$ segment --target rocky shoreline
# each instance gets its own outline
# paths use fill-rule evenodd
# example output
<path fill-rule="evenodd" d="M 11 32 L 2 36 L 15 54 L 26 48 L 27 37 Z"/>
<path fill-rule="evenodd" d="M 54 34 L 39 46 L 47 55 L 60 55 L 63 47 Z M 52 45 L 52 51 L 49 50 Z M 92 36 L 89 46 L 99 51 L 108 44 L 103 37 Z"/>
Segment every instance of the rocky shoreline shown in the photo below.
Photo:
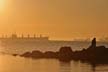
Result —
<path fill-rule="evenodd" d="M 86 49 L 84 49 L 80 51 L 74 51 L 70 48 L 72 47 L 61 47 L 59 51 L 55 52 L 49 51 L 44 52 L 44 53 L 40 51 L 36 50 L 31 52 L 25 52 L 24 54 L 20 55 L 21 57 L 30 58 L 36 59 L 45 58 L 52 58 L 59 59 L 61 61 L 66 61 L 77 60 L 86 61 L 94 63 L 108 63 L 108 48 L 107 48 L 104 46 L 96 46 L 96 39 L 95 37 L 92 41 L 91 46 Z M 13 54 L 13 56 L 17 56 L 17 54 Z"/>

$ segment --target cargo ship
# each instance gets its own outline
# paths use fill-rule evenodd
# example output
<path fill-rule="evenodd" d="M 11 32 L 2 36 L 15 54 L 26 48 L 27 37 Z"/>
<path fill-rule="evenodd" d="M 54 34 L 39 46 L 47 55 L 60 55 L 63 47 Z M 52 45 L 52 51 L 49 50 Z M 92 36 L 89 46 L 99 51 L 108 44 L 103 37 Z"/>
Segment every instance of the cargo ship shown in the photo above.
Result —
<path fill-rule="evenodd" d="M 0 37 L 0 42 L 3 43 L 24 43 L 22 42 L 26 43 L 30 43 L 39 42 L 44 42 L 49 41 L 49 37 L 46 37 L 41 35 L 38 37 L 35 36 L 35 35 L 31 37 L 28 33 L 28 36 L 24 37 L 23 35 L 20 37 L 17 36 L 17 34 L 13 34 L 9 37 L 5 36 L 4 38 L 4 36 Z"/>

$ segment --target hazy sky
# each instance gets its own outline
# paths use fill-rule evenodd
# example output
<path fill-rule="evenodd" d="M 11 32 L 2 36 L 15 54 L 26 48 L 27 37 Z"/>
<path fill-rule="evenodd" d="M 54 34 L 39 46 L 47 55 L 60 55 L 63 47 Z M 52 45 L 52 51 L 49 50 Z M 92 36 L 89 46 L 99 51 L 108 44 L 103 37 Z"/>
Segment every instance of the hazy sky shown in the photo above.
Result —
<path fill-rule="evenodd" d="M 99 37 L 108 36 L 108 0 L 0 0 L 0 34 L 9 34 L 14 33 L 23 34 L 21 33 L 28 34 L 34 34 L 34 33 L 38 35 L 40 34 L 44 34 L 49 36 L 53 39 L 71 39 L 74 37 Z"/>

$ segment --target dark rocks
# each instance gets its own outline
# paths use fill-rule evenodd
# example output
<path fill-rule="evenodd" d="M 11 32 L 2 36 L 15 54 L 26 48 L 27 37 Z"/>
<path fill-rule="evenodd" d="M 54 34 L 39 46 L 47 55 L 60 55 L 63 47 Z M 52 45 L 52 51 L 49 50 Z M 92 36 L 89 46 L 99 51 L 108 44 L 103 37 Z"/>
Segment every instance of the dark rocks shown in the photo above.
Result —
<path fill-rule="evenodd" d="M 25 52 L 25 53 L 19 56 L 23 57 L 31 57 L 31 53 L 29 52 Z"/>
<path fill-rule="evenodd" d="M 91 46 L 89 48 L 81 50 L 82 51 L 72 51 L 71 47 L 61 47 L 59 51 L 57 52 L 48 51 L 44 53 L 43 53 L 39 51 L 37 51 L 27 52 L 21 55 L 23 57 L 38 58 L 55 58 L 60 60 L 61 61 L 67 61 L 76 60 L 87 61 L 95 63 L 102 63 L 103 62 L 108 63 L 108 48 L 107 48 L 104 46 L 96 46 L 96 39 L 95 37 L 92 41 Z"/>
<path fill-rule="evenodd" d="M 58 53 L 56 52 L 48 51 L 44 53 L 44 58 L 58 58 Z"/>
<path fill-rule="evenodd" d="M 31 56 L 33 58 L 43 58 L 44 56 L 42 52 L 35 50 L 37 51 L 32 51 Z"/>
<path fill-rule="evenodd" d="M 12 54 L 13 56 L 17 56 L 19 54 Z"/>
<path fill-rule="evenodd" d="M 72 56 L 73 52 L 71 48 L 72 47 L 61 47 L 58 53 L 58 56 L 59 60 L 64 61 L 62 60 L 67 61 L 68 61 L 72 59 Z"/>
<path fill-rule="evenodd" d="M 36 50 L 37 51 L 27 52 L 21 55 L 23 57 L 31 58 L 35 59 L 42 58 L 54 58 L 58 59 L 62 61 L 70 61 L 72 58 L 73 51 L 72 51 L 71 47 L 61 47 L 59 51 L 57 52 L 48 51 L 44 53 L 41 52 Z"/>
<path fill-rule="evenodd" d="M 92 41 L 92 45 L 87 49 L 81 50 L 83 51 L 74 52 L 74 58 L 72 59 L 77 58 L 79 60 L 87 61 L 95 63 L 99 62 L 97 63 L 107 62 L 108 64 L 108 48 L 107 48 L 104 46 L 96 46 L 96 39 L 95 37 Z"/>
<path fill-rule="evenodd" d="M 21 55 L 22 57 L 26 57 L 35 58 L 43 58 L 44 57 L 42 52 L 35 50 L 37 51 L 27 52 Z"/>

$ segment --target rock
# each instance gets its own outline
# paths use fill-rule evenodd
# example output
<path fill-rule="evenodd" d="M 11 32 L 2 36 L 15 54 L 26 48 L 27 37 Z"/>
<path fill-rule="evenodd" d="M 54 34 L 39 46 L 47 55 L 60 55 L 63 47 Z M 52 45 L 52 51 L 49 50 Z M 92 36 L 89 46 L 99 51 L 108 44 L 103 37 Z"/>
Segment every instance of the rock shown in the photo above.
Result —
<path fill-rule="evenodd" d="M 25 52 L 25 53 L 19 56 L 23 57 L 31 57 L 31 53 L 29 52 Z"/>
<path fill-rule="evenodd" d="M 12 54 L 13 56 L 17 56 L 19 54 Z"/>
<path fill-rule="evenodd" d="M 31 57 L 34 58 L 43 58 L 44 54 L 43 56 L 43 53 L 37 50 L 33 51 L 32 50 Z"/>
<path fill-rule="evenodd" d="M 57 52 L 48 51 L 44 53 L 44 57 L 47 58 L 57 58 L 58 57 Z"/>
<path fill-rule="evenodd" d="M 79 57 L 79 60 L 82 60 L 83 57 L 83 60 L 95 63 L 99 62 L 97 63 L 101 62 L 99 63 L 106 62 L 108 63 L 107 60 L 108 62 L 108 48 L 107 48 L 104 46 L 96 46 L 96 39 L 95 37 L 92 41 L 92 45 L 87 49 L 83 51 L 82 52 L 81 50 L 79 55 L 75 55 L 76 58 L 76 56 Z"/>
<path fill-rule="evenodd" d="M 64 61 L 68 61 L 72 59 L 72 55 L 73 51 L 72 51 L 71 47 L 61 47 L 58 53 L 59 60 Z"/>

